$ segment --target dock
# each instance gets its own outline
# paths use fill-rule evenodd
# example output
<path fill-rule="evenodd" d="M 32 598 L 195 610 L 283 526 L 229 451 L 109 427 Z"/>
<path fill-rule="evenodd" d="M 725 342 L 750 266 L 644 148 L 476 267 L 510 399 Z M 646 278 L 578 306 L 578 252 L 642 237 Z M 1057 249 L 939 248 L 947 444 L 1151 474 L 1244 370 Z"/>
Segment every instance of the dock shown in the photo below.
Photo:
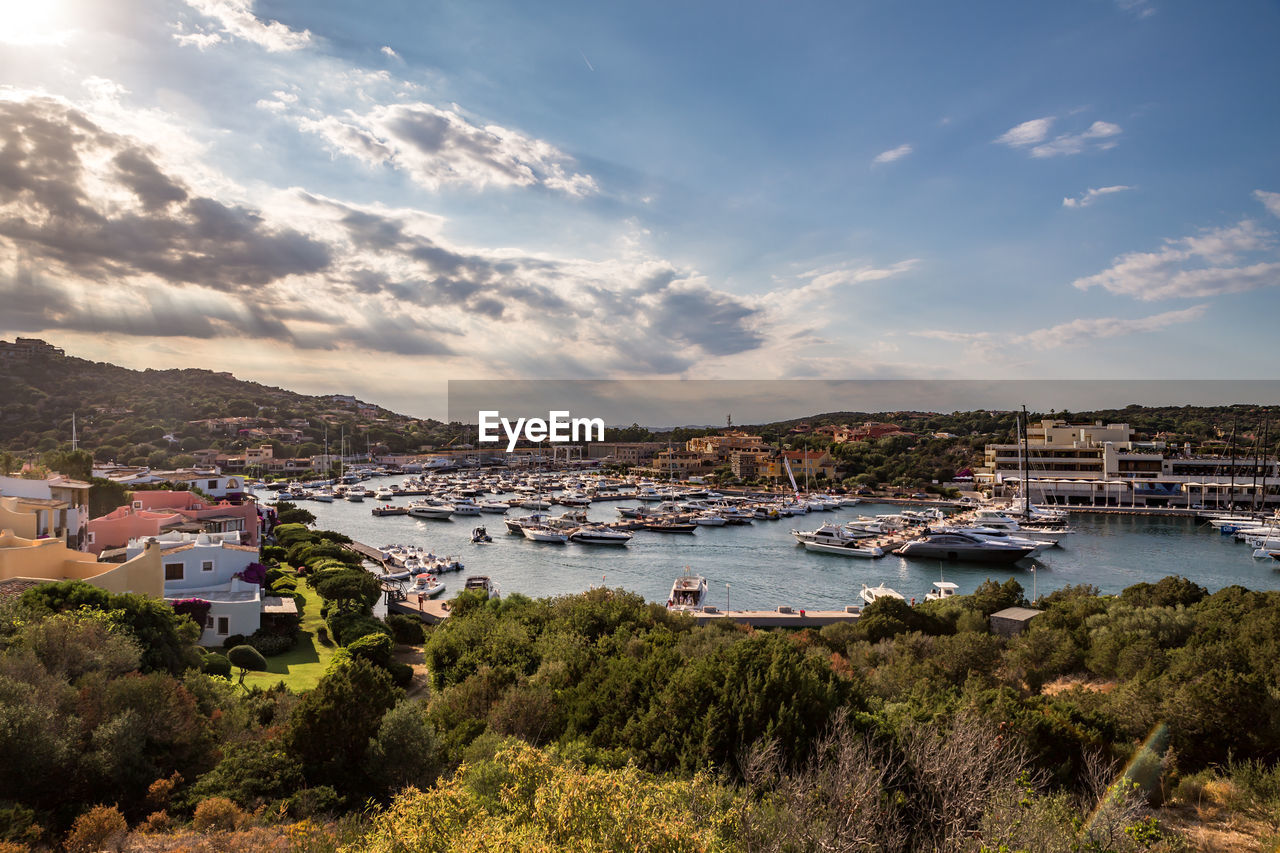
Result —
<path fill-rule="evenodd" d="M 828 625 L 844 623 L 856 624 L 861 614 L 861 607 L 849 605 L 843 610 L 816 610 L 797 609 L 783 605 L 774 610 L 733 610 L 725 611 L 709 606 L 690 614 L 701 626 L 718 621 L 727 620 L 757 628 L 818 628 Z"/>
<path fill-rule="evenodd" d="M 435 625 L 450 617 L 450 609 L 448 600 L 426 598 L 411 592 L 406 592 L 395 600 L 388 602 L 388 612 L 412 616 L 418 616 L 425 623 Z"/>
<path fill-rule="evenodd" d="M 389 570 L 386 561 L 383 557 L 381 551 L 365 544 L 353 540 L 351 543 L 344 543 L 343 547 L 359 555 L 363 558 L 378 565 L 384 574 Z"/>

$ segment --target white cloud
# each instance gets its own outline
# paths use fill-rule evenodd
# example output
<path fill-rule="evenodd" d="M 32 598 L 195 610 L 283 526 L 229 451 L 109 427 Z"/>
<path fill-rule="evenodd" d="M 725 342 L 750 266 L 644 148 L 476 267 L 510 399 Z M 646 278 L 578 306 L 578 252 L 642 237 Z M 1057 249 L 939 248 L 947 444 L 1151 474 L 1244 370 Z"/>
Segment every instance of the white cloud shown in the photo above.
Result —
<path fill-rule="evenodd" d="M 1202 304 L 1187 308 L 1139 318 L 1082 318 L 1025 334 L 1015 339 L 1013 343 L 1029 345 L 1041 350 L 1077 346 L 1094 340 L 1154 332 L 1200 319 L 1205 314 L 1208 305 Z"/>
<path fill-rule="evenodd" d="M 1255 190 L 1253 194 L 1266 208 L 1272 214 L 1276 216 L 1280 216 L 1280 193 L 1259 190 Z"/>
<path fill-rule="evenodd" d="M 1140 318 L 1082 318 L 1015 336 L 999 336 L 989 331 L 971 332 L 941 329 L 927 329 L 909 333 L 916 337 L 964 345 L 983 357 L 994 357 L 1013 347 L 1031 347 L 1042 350 L 1079 346 L 1094 340 L 1155 332 L 1199 319 L 1203 316 L 1208 306 L 1204 304 Z"/>
<path fill-rule="evenodd" d="M 1133 187 L 1125 185 L 1115 185 L 1098 188 L 1089 188 L 1085 193 L 1078 197 L 1064 197 L 1062 204 L 1065 208 L 1081 208 L 1089 206 L 1103 196 L 1133 189 Z"/>
<path fill-rule="evenodd" d="M 309 30 L 297 31 L 275 20 L 263 21 L 253 14 L 253 0 L 184 0 L 188 5 L 205 16 L 216 20 L 227 34 L 256 44 L 271 52 L 298 50 L 311 44 L 314 38 Z M 184 44 L 192 44 L 202 49 L 222 40 L 216 35 L 201 31 L 189 34 L 182 32 L 175 34 L 175 39 Z"/>
<path fill-rule="evenodd" d="M 1149 0 L 1116 0 L 1117 6 L 1124 11 L 1132 13 L 1141 18 L 1149 17 L 1155 14 L 1156 10 Z"/>
<path fill-rule="evenodd" d="M 433 190 L 449 183 L 481 188 L 489 185 L 526 187 L 539 185 L 573 196 L 586 196 L 598 191 L 592 176 L 572 171 L 572 159 L 549 143 L 495 124 L 480 125 L 462 114 L 459 108 L 443 109 L 421 102 L 381 105 L 363 114 L 348 110 L 343 116 L 302 117 L 297 120 L 303 130 L 320 135 L 334 150 L 374 165 L 387 165 L 406 171 L 418 184 Z"/>
<path fill-rule="evenodd" d="M 401 57 L 394 49 L 387 45 L 383 45 L 380 50 L 383 54 L 393 59 L 400 59 Z"/>
<path fill-rule="evenodd" d="M 994 140 L 995 143 L 1007 145 L 1011 147 L 1022 147 L 1040 142 L 1047 137 L 1050 128 L 1055 120 L 1054 116 L 1049 116 L 1023 122 L 1013 127 Z"/>
<path fill-rule="evenodd" d="M 1031 148 L 1031 156 L 1038 158 L 1078 154 L 1088 149 L 1106 150 L 1115 146 L 1117 142 L 1114 138 L 1123 132 L 1118 125 L 1102 121 L 1094 121 L 1086 131 L 1074 134 L 1063 134 L 1051 141 Z"/>
<path fill-rule="evenodd" d="M 894 162 L 912 153 L 914 147 L 909 144 L 904 144 L 895 148 L 882 152 L 875 157 L 872 162 L 874 164 L 882 164 Z"/>
<path fill-rule="evenodd" d="M 1165 241 L 1165 245 L 1157 251 L 1127 253 L 1115 259 L 1109 268 L 1097 274 L 1076 280 L 1073 285 L 1082 291 L 1099 286 L 1110 292 L 1148 301 L 1170 298 L 1200 298 L 1224 294 L 1244 292 L 1280 284 L 1280 261 L 1274 260 L 1272 233 L 1261 228 L 1251 220 L 1243 220 L 1235 226 L 1208 230 L 1197 235 Z M 1243 256 L 1266 252 L 1268 256 L 1246 263 Z"/>

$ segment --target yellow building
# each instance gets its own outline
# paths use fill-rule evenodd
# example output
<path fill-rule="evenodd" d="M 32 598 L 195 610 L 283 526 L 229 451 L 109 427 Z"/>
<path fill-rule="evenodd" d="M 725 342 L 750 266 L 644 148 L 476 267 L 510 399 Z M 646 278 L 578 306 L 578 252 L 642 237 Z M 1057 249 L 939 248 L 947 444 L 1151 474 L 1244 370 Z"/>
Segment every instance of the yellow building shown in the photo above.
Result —
<path fill-rule="evenodd" d="M 164 583 L 159 544 L 150 543 L 140 555 L 124 563 L 99 563 L 95 555 L 71 549 L 60 539 L 36 539 L 21 537 L 11 530 L 0 530 L 0 582 L 16 580 L 48 581 L 80 580 L 113 593 L 131 592 L 162 598 L 164 594 Z"/>

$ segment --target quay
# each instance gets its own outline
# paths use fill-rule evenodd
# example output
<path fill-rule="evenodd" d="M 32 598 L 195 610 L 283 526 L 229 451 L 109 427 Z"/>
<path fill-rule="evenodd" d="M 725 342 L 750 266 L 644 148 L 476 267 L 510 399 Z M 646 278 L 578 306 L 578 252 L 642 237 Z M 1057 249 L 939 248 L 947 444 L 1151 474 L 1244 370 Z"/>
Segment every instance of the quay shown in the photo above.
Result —
<path fill-rule="evenodd" d="M 861 614 L 861 608 L 855 605 L 846 606 L 844 610 L 811 611 L 783 605 L 774 610 L 734 610 L 724 611 L 712 606 L 706 606 L 702 610 L 689 614 L 701 625 L 727 620 L 757 628 L 815 628 L 842 623 L 856 624 Z"/>
<path fill-rule="evenodd" d="M 438 624 L 450 616 L 450 605 L 448 600 L 432 599 L 423 597 L 411 592 L 403 592 L 393 597 L 389 596 L 387 606 L 388 612 L 411 616 L 417 616 L 424 622 L 430 625 Z"/>
<path fill-rule="evenodd" d="M 351 543 L 344 543 L 343 547 L 378 565 L 384 574 L 388 571 L 388 566 L 382 555 L 381 551 L 365 544 L 353 540 Z"/>

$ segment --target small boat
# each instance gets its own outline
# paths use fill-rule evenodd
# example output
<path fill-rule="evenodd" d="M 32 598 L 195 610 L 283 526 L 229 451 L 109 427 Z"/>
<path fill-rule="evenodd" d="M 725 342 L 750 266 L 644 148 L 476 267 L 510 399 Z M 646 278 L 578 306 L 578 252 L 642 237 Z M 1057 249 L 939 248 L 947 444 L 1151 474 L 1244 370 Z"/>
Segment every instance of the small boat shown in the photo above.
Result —
<path fill-rule="evenodd" d="M 569 533 L 547 527 L 543 525 L 530 525 L 522 528 L 522 532 L 526 539 L 537 542 L 564 544 L 569 540 Z"/>
<path fill-rule="evenodd" d="M 482 501 L 477 504 L 482 513 L 491 513 L 498 514 L 505 513 L 511 506 L 507 503 L 499 501 L 489 500 L 491 501 Z"/>
<path fill-rule="evenodd" d="M 869 605 L 882 598 L 894 598 L 905 601 L 905 597 L 901 594 L 882 583 L 876 587 L 868 587 L 864 582 L 860 595 L 864 602 Z"/>
<path fill-rule="evenodd" d="M 486 576 L 472 576 L 465 579 L 464 589 L 467 591 L 482 591 L 492 598 L 497 598 L 500 594 L 496 583 L 492 581 L 490 577 Z"/>
<path fill-rule="evenodd" d="M 698 575 L 685 575 L 675 579 L 667 605 L 668 609 L 679 612 L 692 612 L 701 610 L 704 605 L 708 589 L 708 583 L 705 577 Z"/>
<path fill-rule="evenodd" d="M 407 569 L 400 571 L 377 575 L 378 579 L 383 582 L 397 582 L 407 580 L 411 575 L 411 571 Z"/>
<path fill-rule="evenodd" d="M 857 540 L 849 540 L 845 542 L 836 544 L 812 540 L 803 542 L 804 548 L 809 551 L 832 554 L 848 557 L 878 558 L 884 556 L 885 552 L 881 547 L 872 545 L 866 546 L 859 544 Z"/>
<path fill-rule="evenodd" d="M 599 526 L 582 527 L 570 534 L 570 539 L 575 542 L 586 544 L 624 545 L 634 537 L 630 532 Z"/>
<path fill-rule="evenodd" d="M 551 517 L 545 513 L 533 513 L 526 516 L 505 519 L 505 524 L 509 533 L 520 534 L 524 527 L 532 525 L 542 525 Z"/>
<path fill-rule="evenodd" d="M 723 516 L 712 513 L 709 513 L 697 516 L 693 519 L 694 524 L 701 526 L 706 526 L 721 527 L 726 525 L 727 521 Z"/>
<path fill-rule="evenodd" d="M 409 587 L 409 591 L 413 592 L 423 598 L 434 598 L 444 591 L 445 587 L 444 583 L 435 578 L 433 575 L 421 574 L 416 577 Z"/>
<path fill-rule="evenodd" d="M 958 588 L 958 584 L 941 580 L 933 583 L 934 590 L 927 593 L 925 596 L 925 601 L 941 600 L 951 598 L 956 596 Z"/>
<path fill-rule="evenodd" d="M 378 517 L 387 516 L 408 515 L 410 510 L 406 507 L 399 507 L 388 505 L 377 507 L 372 508 L 371 514 Z"/>
<path fill-rule="evenodd" d="M 643 525 L 643 529 L 654 532 L 669 533 L 692 533 L 696 532 L 698 525 L 686 522 L 664 521 L 648 522 Z"/>
<path fill-rule="evenodd" d="M 472 531 L 471 538 L 471 542 L 475 544 L 492 542 L 492 537 L 488 534 L 484 527 L 477 527 Z"/>

